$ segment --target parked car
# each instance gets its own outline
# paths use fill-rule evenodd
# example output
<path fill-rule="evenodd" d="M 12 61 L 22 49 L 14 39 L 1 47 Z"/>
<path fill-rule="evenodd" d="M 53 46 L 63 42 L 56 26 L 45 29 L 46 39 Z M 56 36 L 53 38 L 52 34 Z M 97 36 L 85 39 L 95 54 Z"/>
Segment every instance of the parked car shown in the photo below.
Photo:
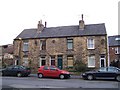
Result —
<path fill-rule="evenodd" d="M 115 80 L 120 81 L 120 69 L 116 67 L 103 67 L 97 70 L 89 71 L 82 74 L 82 77 L 85 79 L 91 80 L 94 79 L 117 79 Z"/>
<path fill-rule="evenodd" d="M 15 76 L 19 77 L 24 76 L 28 76 L 31 72 L 32 71 L 28 68 L 24 66 L 18 65 L 13 66 L 15 65 L 11 66 L 10 66 L 4 69 L 2 69 L 2 76 Z"/>
<path fill-rule="evenodd" d="M 41 66 L 38 70 L 38 74 L 37 72 L 38 78 L 47 77 L 51 77 L 63 79 L 66 78 L 70 78 L 70 72 L 63 70 L 61 70 L 55 66 Z"/>

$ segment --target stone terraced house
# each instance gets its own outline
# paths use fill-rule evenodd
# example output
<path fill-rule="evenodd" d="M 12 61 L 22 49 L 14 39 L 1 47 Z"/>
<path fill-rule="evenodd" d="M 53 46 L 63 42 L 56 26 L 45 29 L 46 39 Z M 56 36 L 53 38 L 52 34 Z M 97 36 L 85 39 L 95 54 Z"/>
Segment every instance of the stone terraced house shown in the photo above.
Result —
<path fill-rule="evenodd" d="M 26 29 L 21 32 L 14 40 L 14 54 L 15 64 L 20 64 L 24 65 L 29 66 L 34 69 L 34 72 L 36 72 L 38 67 L 42 66 L 43 65 L 55 65 L 61 69 L 63 69 L 67 67 L 74 67 L 74 64 L 76 60 L 81 60 L 86 64 L 88 68 L 96 68 L 103 67 L 107 66 L 108 59 L 107 44 L 107 35 L 105 25 L 104 23 L 97 24 L 93 24 L 85 25 L 83 18 L 83 14 L 82 16 L 82 20 L 79 21 L 78 25 L 66 26 L 51 27 L 47 27 L 47 23 L 45 21 L 45 25 L 42 24 L 42 21 L 39 21 L 38 24 L 37 28 L 30 29 Z"/>

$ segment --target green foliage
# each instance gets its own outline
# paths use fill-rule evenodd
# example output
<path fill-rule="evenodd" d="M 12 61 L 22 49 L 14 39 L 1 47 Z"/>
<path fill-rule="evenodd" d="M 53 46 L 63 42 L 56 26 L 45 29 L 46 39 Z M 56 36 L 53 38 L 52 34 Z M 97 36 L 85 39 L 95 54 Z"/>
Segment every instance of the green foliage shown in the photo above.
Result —
<path fill-rule="evenodd" d="M 76 60 L 74 66 L 75 71 L 80 72 L 85 72 L 87 68 L 85 63 L 84 63 L 80 60 Z"/>
<path fill-rule="evenodd" d="M 114 59 L 110 64 L 110 66 L 112 66 L 120 68 L 120 60 L 115 61 Z"/>

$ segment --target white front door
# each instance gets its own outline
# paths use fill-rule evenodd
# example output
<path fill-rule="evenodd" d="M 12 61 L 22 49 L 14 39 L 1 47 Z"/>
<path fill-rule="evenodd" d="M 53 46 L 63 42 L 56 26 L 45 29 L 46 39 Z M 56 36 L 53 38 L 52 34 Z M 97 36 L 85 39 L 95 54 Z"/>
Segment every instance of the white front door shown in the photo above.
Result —
<path fill-rule="evenodd" d="M 40 67 L 47 64 L 46 63 L 45 57 L 40 57 L 39 62 L 39 67 Z"/>
<path fill-rule="evenodd" d="M 106 60 L 104 55 L 103 54 L 100 58 L 100 67 L 106 67 Z"/>

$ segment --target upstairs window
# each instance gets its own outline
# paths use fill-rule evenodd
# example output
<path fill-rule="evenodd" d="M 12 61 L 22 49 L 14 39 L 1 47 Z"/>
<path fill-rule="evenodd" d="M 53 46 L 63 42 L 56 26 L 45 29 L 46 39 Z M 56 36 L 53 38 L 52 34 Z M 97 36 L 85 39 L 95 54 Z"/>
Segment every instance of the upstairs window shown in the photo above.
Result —
<path fill-rule="evenodd" d="M 23 44 L 23 51 L 28 51 L 28 45 L 29 47 L 28 41 L 24 41 Z"/>
<path fill-rule="evenodd" d="M 114 39 L 117 41 L 120 41 L 120 37 L 118 37 Z"/>
<path fill-rule="evenodd" d="M 46 50 L 46 40 L 40 40 L 40 50 Z"/>
<path fill-rule="evenodd" d="M 120 48 L 116 47 L 115 50 L 115 54 L 119 54 L 120 52 Z"/>
<path fill-rule="evenodd" d="M 87 39 L 87 48 L 90 49 L 94 49 L 95 48 L 94 45 L 95 47 L 94 43 L 94 39 Z"/>
<path fill-rule="evenodd" d="M 67 47 L 68 51 L 69 49 L 73 49 L 73 39 L 67 39 Z"/>

